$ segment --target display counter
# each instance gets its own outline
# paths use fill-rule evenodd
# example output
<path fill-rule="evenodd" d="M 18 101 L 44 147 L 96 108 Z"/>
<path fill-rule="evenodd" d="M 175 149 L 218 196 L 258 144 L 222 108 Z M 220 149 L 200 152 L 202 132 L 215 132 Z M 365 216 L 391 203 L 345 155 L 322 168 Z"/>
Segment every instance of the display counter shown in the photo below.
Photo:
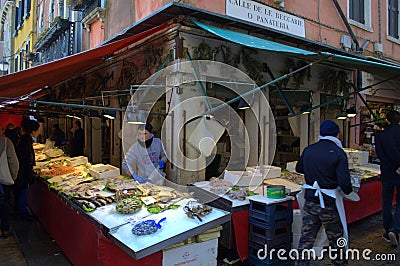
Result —
<path fill-rule="evenodd" d="M 137 219 L 144 218 L 168 217 L 166 221 L 161 224 L 162 228 L 153 235 L 136 236 L 131 233 L 132 221 L 124 225 L 127 219 L 110 218 L 114 215 L 104 215 L 113 208 L 113 203 L 90 213 L 84 211 L 72 201 L 63 195 L 58 195 L 56 191 L 50 190 L 47 183 L 43 180 L 37 180 L 29 189 L 28 204 L 33 213 L 56 242 L 74 265 L 162 265 L 163 249 L 218 225 L 228 222 L 230 218 L 230 213 L 214 208 L 210 214 L 204 217 L 203 222 L 188 218 L 182 209 L 167 210 L 161 213 L 144 217 L 137 216 Z M 109 216 L 109 220 L 101 219 Z M 103 215 L 98 214 L 103 211 Z M 183 222 L 178 223 L 178 219 Z"/>

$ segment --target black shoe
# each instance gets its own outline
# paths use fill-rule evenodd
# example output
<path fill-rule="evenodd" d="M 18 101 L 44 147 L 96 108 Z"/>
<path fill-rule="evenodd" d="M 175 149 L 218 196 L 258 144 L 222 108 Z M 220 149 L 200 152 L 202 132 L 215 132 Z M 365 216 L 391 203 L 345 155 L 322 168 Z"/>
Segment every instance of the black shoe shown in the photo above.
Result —
<path fill-rule="evenodd" d="M 7 239 L 10 235 L 11 237 L 11 231 L 9 230 L 5 231 L 2 233 L 1 239 Z"/>
<path fill-rule="evenodd" d="M 382 234 L 382 239 L 384 240 L 388 243 L 392 242 L 391 241 L 389 236 L 388 233 L 384 232 L 386 233 Z"/>
<path fill-rule="evenodd" d="M 388 235 L 390 239 L 390 244 L 394 247 L 398 247 L 399 243 L 399 235 L 393 232 L 389 232 Z"/>

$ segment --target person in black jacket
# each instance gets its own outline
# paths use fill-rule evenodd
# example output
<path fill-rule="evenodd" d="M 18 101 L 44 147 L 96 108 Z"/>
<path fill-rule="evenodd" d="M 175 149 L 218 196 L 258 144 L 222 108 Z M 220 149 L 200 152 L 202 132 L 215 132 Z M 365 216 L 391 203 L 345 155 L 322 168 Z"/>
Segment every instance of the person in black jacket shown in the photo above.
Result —
<path fill-rule="evenodd" d="M 61 130 L 58 124 L 54 124 L 53 126 L 53 130 L 52 134 L 49 139 L 55 142 L 54 146 L 62 146 L 66 144 L 65 132 Z"/>
<path fill-rule="evenodd" d="M 325 120 L 320 127 L 320 132 L 319 141 L 305 148 L 296 166 L 296 171 L 300 173 L 304 173 L 306 184 L 312 187 L 316 181 L 321 189 L 335 190 L 339 187 L 346 195 L 352 193 L 352 188 L 347 156 L 342 147 L 342 144 L 338 138 L 339 132 L 339 128 L 336 123 L 330 120 Z M 344 230 L 338 211 L 335 198 L 322 193 L 324 206 L 316 194 L 316 190 L 311 188 L 306 188 L 304 196 L 305 202 L 303 209 L 303 220 L 301 236 L 299 244 L 299 250 L 308 249 L 312 249 L 319 230 L 323 226 L 327 235 L 330 247 L 338 250 L 337 240 L 343 236 Z M 334 265 L 342 265 L 346 262 L 338 257 L 333 261 Z M 299 261 L 298 265 L 310 265 L 308 260 Z"/>
<path fill-rule="evenodd" d="M 84 134 L 83 130 L 81 126 L 81 122 L 79 120 L 75 120 L 72 127 L 73 137 L 71 141 L 69 142 L 70 146 L 70 155 L 71 157 L 82 156 L 84 155 Z"/>
<path fill-rule="evenodd" d="M 385 230 L 384 234 L 382 236 L 385 241 L 390 242 L 393 246 L 397 246 L 399 244 L 400 222 L 400 124 L 399 126 L 400 116 L 399 112 L 393 110 L 386 113 L 386 118 L 390 124 L 386 127 L 384 131 L 378 132 L 376 140 L 376 152 L 380 161 L 381 178 L 382 186 L 382 202 L 383 226 Z M 392 214 L 392 203 L 395 187 L 396 189 L 396 206 L 394 220 Z"/>
<path fill-rule="evenodd" d="M 21 216 L 29 217 L 30 215 L 27 204 L 28 191 L 29 185 L 33 184 L 34 178 L 33 167 L 35 164 L 35 155 L 33 147 L 33 138 L 36 138 L 39 132 L 39 128 L 40 126 L 38 122 L 33 120 L 24 120 L 20 123 L 24 133 L 21 138 L 17 148 L 17 154 L 19 162 L 19 167 L 18 176 L 15 182 L 14 187 L 14 194 L 16 198 L 17 207 L 20 212 Z"/>

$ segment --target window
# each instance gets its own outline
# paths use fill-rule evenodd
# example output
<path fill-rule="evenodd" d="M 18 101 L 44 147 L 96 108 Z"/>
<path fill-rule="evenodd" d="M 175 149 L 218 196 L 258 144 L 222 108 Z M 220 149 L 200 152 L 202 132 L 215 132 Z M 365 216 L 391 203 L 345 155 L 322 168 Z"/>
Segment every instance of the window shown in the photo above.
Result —
<path fill-rule="evenodd" d="M 362 24 L 365 24 L 365 19 L 364 12 L 365 10 L 364 3 L 365 5 L 364 0 L 350 0 L 349 7 L 349 15 L 350 19 L 351 19 L 358 22 Z"/>
<path fill-rule="evenodd" d="M 358 26 L 371 28 L 371 0 L 349 0 L 348 3 L 348 16 L 351 21 Z"/>
<path fill-rule="evenodd" d="M 388 35 L 397 39 L 399 39 L 399 0 L 388 0 Z"/>

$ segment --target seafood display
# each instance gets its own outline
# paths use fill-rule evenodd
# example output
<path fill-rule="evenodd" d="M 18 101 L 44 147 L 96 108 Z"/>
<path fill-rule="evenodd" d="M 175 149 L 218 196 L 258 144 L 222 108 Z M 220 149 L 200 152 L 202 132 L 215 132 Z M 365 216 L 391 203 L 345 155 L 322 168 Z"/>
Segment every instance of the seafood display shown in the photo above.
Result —
<path fill-rule="evenodd" d="M 215 177 L 212 177 L 210 180 L 209 185 L 211 186 L 210 191 L 216 194 L 221 195 L 219 194 L 224 194 L 230 190 L 233 185 L 231 182 L 224 179 L 220 179 Z"/>
<path fill-rule="evenodd" d="M 203 217 L 211 213 L 212 209 L 213 208 L 195 201 L 189 201 L 185 207 L 184 206 L 184 210 L 187 216 L 190 218 L 194 219 L 195 217 L 200 221 L 202 221 L 201 217 Z"/>
<path fill-rule="evenodd" d="M 130 214 L 134 213 L 138 211 L 142 208 L 142 203 L 140 199 L 138 198 L 127 198 L 119 201 L 116 206 L 116 211 L 123 214 Z"/>
<path fill-rule="evenodd" d="M 61 164 L 57 164 L 50 166 L 41 170 L 39 174 L 41 178 L 42 177 L 47 176 L 53 177 L 68 174 L 76 171 L 75 167 L 71 166 L 65 166 Z"/>
<path fill-rule="evenodd" d="M 301 185 L 305 184 L 305 182 L 304 175 L 297 174 L 289 172 L 283 171 L 281 174 L 281 178 L 284 179 L 288 180 L 299 185 Z"/>

